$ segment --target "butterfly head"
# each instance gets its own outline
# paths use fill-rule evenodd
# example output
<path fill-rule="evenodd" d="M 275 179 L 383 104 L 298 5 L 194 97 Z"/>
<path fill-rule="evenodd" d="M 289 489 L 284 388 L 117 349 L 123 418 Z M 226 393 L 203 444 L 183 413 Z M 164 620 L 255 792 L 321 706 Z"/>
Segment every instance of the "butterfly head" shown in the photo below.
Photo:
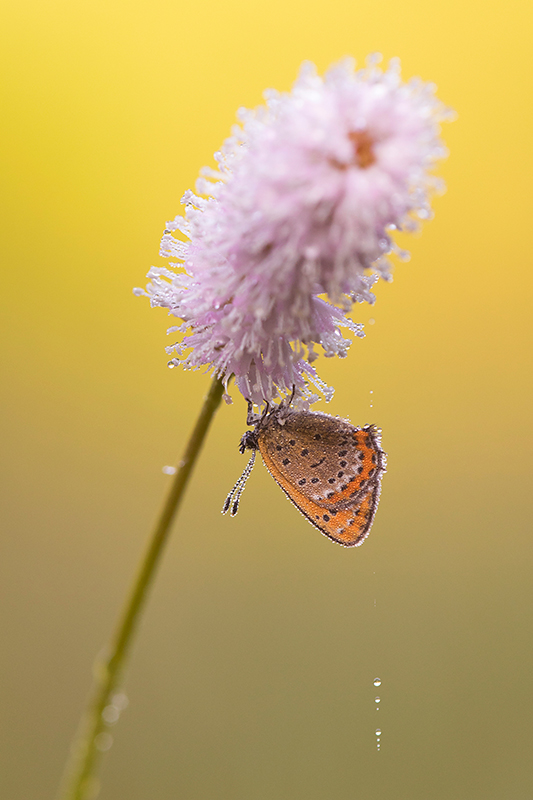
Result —
<path fill-rule="evenodd" d="M 247 450 L 257 450 L 258 446 L 257 429 L 247 431 L 242 435 L 239 446 L 239 449 L 242 455 Z M 256 428 L 259 424 L 261 423 L 257 423 Z"/>

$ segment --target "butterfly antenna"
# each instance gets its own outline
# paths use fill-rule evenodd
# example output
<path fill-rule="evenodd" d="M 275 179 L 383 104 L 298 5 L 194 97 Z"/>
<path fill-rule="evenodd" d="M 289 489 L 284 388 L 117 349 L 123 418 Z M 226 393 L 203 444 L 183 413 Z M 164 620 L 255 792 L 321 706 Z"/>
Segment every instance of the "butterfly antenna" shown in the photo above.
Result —
<path fill-rule="evenodd" d="M 243 472 L 229 493 L 226 499 L 221 513 L 225 515 L 231 506 L 231 516 L 235 516 L 238 510 L 239 502 L 247 480 L 251 473 L 255 462 L 256 452 L 254 449 L 250 458 Z"/>
<path fill-rule="evenodd" d="M 235 493 L 231 509 L 231 516 L 235 516 L 238 511 L 240 499 L 245 487 L 247 480 L 250 475 L 254 465 L 255 461 L 256 451 L 254 450 L 250 459 L 241 477 L 241 481 L 240 485 Z"/>

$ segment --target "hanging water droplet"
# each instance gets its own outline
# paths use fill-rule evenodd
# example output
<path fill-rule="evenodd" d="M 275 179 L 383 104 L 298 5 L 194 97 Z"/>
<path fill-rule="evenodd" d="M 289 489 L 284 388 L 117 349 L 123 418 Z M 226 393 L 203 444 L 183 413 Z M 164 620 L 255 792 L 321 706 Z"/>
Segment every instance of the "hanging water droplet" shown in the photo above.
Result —
<path fill-rule="evenodd" d="M 375 697 L 375 702 L 378 703 L 380 702 L 380 697 L 378 696 Z"/>
<path fill-rule="evenodd" d="M 377 687 L 381 685 L 381 679 L 377 677 L 376 677 L 373 682 L 373 684 L 376 688 Z"/>
<path fill-rule="evenodd" d="M 167 465 L 162 467 L 162 472 L 165 474 L 169 475 L 173 475 L 177 472 L 176 467 Z"/>
<path fill-rule="evenodd" d="M 113 737 L 108 732 L 103 732 L 98 734 L 95 738 L 94 742 L 96 749 L 102 752 L 108 751 L 111 747 L 113 743 Z"/>
<path fill-rule="evenodd" d="M 376 736 L 381 736 L 381 731 L 382 733 L 381 729 L 377 728 L 375 732 L 376 734 Z"/>

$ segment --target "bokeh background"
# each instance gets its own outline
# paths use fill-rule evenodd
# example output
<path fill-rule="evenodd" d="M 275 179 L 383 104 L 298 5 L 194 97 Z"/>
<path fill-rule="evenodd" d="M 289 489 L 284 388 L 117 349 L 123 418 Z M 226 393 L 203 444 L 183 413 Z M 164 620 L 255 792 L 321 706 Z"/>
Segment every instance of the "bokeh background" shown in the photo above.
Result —
<path fill-rule="evenodd" d="M 91 661 L 107 639 L 169 481 L 161 467 L 177 462 L 209 382 L 205 375 L 166 369 L 166 314 L 131 294 L 157 256 L 163 223 L 180 211 L 180 198 L 229 133 L 237 107 L 258 105 L 265 87 L 289 90 L 302 59 L 313 59 L 321 70 L 348 53 L 362 62 L 369 51 L 402 58 L 404 74 L 437 82 L 440 98 L 457 110 L 460 118 L 443 131 L 452 155 L 439 171 L 450 187 L 434 204 L 436 217 L 408 244 L 413 260 L 397 267 L 393 284 L 379 286 L 375 308 L 356 307 L 353 319 L 373 322 L 344 361 L 319 361 L 321 376 L 336 386 L 335 399 L 321 410 L 380 425 L 390 465 L 372 534 L 362 548 L 346 551 L 321 536 L 292 507 L 261 465 L 257 464 L 236 519 L 220 517 L 221 503 L 245 464 L 236 447 L 246 423 L 243 399 L 219 410 L 162 565 L 133 653 L 125 688 L 131 703 L 112 732 L 114 740 L 102 773 L 101 800 L 530 800 L 533 795 L 532 714 L 531 358 L 531 148 L 532 132 L 531 3 L 521 2 L 302 0 L 168 2 L 164 0 L 19 0 L 4 5 L 0 30 L 3 90 L 2 387 L 1 732 L 0 796 L 8 800 L 51 800 L 91 681 Z M 382 679 L 380 711 L 375 711 L 374 677 Z M 375 727 L 382 728 L 382 752 L 376 752 Z"/>

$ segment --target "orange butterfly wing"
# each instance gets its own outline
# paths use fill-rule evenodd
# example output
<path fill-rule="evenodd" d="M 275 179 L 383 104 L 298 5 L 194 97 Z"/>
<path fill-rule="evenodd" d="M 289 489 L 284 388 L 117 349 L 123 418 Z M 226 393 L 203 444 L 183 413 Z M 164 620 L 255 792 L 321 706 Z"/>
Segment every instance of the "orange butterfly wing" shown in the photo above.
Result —
<path fill-rule="evenodd" d="M 356 546 L 361 544 L 368 535 L 376 512 L 379 499 L 381 474 L 385 471 L 385 455 L 380 448 L 379 433 L 371 426 L 360 429 L 343 420 L 339 420 L 328 415 L 309 412 L 295 412 L 280 426 L 275 419 L 258 437 L 258 444 L 265 465 L 278 484 L 303 515 L 325 535 L 343 546 Z"/>

